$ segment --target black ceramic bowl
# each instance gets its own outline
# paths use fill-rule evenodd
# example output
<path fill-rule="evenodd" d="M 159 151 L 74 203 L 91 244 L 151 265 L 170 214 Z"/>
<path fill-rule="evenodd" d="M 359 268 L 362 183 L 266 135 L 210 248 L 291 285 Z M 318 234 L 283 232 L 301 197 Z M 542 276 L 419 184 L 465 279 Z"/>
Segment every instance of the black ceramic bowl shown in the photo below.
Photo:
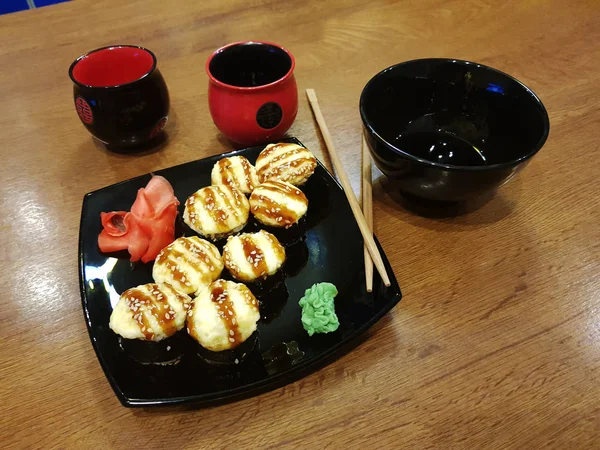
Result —
<path fill-rule="evenodd" d="M 522 83 L 506 74 L 480 64 L 450 59 L 422 59 L 405 62 L 388 68 L 373 77 L 364 88 L 360 100 L 360 111 L 367 142 L 376 165 L 401 192 L 423 198 L 442 201 L 461 201 L 487 193 L 506 182 L 544 145 L 549 132 L 549 121 L 547 112 L 538 97 Z"/>
<path fill-rule="evenodd" d="M 69 74 L 74 85 L 74 100 L 76 110 L 82 123 L 94 137 L 112 147 L 119 148 L 135 147 L 149 142 L 159 136 L 168 119 L 169 105 L 169 96 L 166 84 L 157 66 L 156 56 L 149 50 L 138 46 L 118 45 L 95 50 L 79 57 L 72 64 L 69 70 Z"/>

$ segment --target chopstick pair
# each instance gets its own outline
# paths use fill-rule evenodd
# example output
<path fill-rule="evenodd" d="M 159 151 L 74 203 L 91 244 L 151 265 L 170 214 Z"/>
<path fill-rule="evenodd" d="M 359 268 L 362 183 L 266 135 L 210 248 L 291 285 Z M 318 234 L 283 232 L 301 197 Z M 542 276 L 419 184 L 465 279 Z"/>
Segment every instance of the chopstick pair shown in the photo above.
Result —
<path fill-rule="evenodd" d="M 362 173 L 363 181 L 363 208 L 365 209 L 367 218 L 363 214 L 356 198 L 353 192 L 352 187 L 335 148 L 332 138 L 320 109 L 315 91 L 307 88 L 306 92 L 308 99 L 326 144 L 334 167 L 337 173 L 365 243 L 365 267 L 367 286 L 369 293 L 372 289 L 372 279 L 373 271 L 372 264 L 374 264 L 386 287 L 391 285 L 381 256 L 373 238 L 372 229 L 372 204 L 370 158 L 366 149 L 366 143 L 363 136 L 362 151 L 363 169 Z M 365 187 L 366 173 L 368 169 L 368 185 Z M 366 196 L 364 195 L 365 189 L 368 191 Z M 364 162 L 367 157 L 368 165 Z M 368 261 L 372 261 L 371 265 Z"/>
<path fill-rule="evenodd" d="M 368 150 L 366 139 L 363 134 L 362 141 L 362 166 L 361 170 L 362 176 L 362 210 L 371 234 L 372 236 L 373 230 L 372 192 L 371 157 Z M 369 253 L 367 246 L 365 244 L 364 251 L 365 272 L 366 282 L 366 288 L 368 292 L 372 292 L 373 284 L 373 261 Z"/>

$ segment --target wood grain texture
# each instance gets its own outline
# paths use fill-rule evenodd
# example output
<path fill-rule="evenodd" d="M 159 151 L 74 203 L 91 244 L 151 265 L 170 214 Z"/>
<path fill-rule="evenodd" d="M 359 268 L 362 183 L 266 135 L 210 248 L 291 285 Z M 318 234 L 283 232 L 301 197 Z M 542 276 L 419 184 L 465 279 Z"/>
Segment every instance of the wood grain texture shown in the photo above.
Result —
<path fill-rule="evenodd" d="M 2 139 L 0 173 L 0 270 L 3 292 L 0 302 L 0 440 L 3 448 L 213 448 L 514 448 L 597 448 L 600 435 L 600 183 L 598 158 L 600 110 L 600 4 L 596 1 L 493 0 L 245 1 L 80 0 L 0 17 L 0 135 Z M 358 348 L 322 370 L 280 390 L 228 405 L 197 411 L 184 409 L 132 410 L 120 406 L 102 372 L 89 341 L 81 311 L 77 274 L 77 239 L 82 196 L 89 191 L 154 170 L 220 153 L 229 148 L 212 124 L 207 106 L 207 80 L 202 67 L 211 51 L 228 42 L 252 38 L 278 42 L 294 52 L 299 92 L 314 87 L 356 194 L 360 193 L 361 142 L 358 97 L 363 86 L 374 73 L 394 63 L 420 57 L 447 56 L 478 61 L 508 72 L 529 85 L 543 99 L 551 117 L 551 133 L 547 144 L 526 169 L 484 204 L 453 215 L 454 211 L 423 212 L 398 201 L 381 180 L 373 184 L 374 229 L 403 288 L 404 300 L 373 329 Z M 83 52 L 112 43 L 137 43 L 155 51 L 173 103 L 167 144 L 158 151 L 136 156 L 114 155 L 93 143 L 74 111 L 67 68 Z M 303 101 L 291 132 L 329 164 L 307 102 Z"/>

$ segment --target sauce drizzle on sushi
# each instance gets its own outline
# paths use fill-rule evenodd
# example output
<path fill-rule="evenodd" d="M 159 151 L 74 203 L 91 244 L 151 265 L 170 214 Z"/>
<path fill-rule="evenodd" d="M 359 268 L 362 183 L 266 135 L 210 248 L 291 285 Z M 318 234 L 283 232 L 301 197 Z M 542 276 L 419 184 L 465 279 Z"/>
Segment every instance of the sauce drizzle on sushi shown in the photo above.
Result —
<path fill-rule="evenodd" d="M 159 289 L 158 285 L 152 285 L 152 296 L 148 296 L 137 289 L 130 289 L 123 294 L 127 300 L 127 306 L 132 311 L 134 319 L 147 340 L 151 340 L 155 333 L 149 320 L 148 314 L 153 315 L 164 332 L 168 335 L 172 334 L 176 331 L 175 318 L 175 312 L 171 308 L 165 295 Z"/>
<path fill-rule="evenodd" d="M 222 184 L 228 185 L 232 184 L 228 181 L 232 178 L 231 177 L 228 171 L 228 170 L 231 166 L 231 165 L 227 159 L 222 159 L 218 161 L 219 171 L 221 175 L 221 178 Z"/>
<path fill-rule="evenodd" d="M 128 308 L 132 311 L 134 320 L 137 322 L 142 332 L 147 340 L 150 340 L 154 334 L 147 316 L 146 316 L 145 312 L 147 308 L 145 305 L 150 304 L 151 298 L 134 289 L 132 289 L 127 291 L 123 294 L 127 300 L 126 301 Z"/>
<path fill-rule="evenodd" d="M 204 203 L 209 214 L 216 223 L 218 228 L 223 229 L 222 225 L 226 225 L 227 216 L 226 212 L 222 209 L 218 207 L 213 191 L 210 189 L 206 189 L 204 192 Z"/>
<path fill-rule="evenodd" d="M 268 268 L 266 264 L 265 257 L 263 253 L 259 247 L 255 245 L 252 239 L 248 236 L 244 236 L 242 240 L 244 253 L 246 258 L 252 267 L 255 276 L 262 276 L 267 274 Z"/>
<path fill-rule="evenodd" d="M 232 348 L 233 348 L 240 344 L 243 340 L 239 331 L 237 319 L 234 306 L 228 295 L 227 290 L 224 288 L 223 283 L 214 283 L 211 289 L 211 301 L 217 305 L 219 315 L 224 324 L 229 336 L 228 338 Z"/>
<path fill-rule="evenodd" d="M 295 213 L 283 205 L 275 202 L 266 196 L 261 195 L 257 196 L 263 205 L 258 205 L 253 208 L 253 212 L 255 215 L 262 214 L 279 222 L 281 226 L 287 226 L 293 224 L 295 221 Z"/>
<path fill-rule="evenodd" d="M 287 145 L 286 143 L 279 143 L 265 149 L 261 152 L 261 156 L 264 158 L 268 157 L 269 155 L 278 149 Z"/>
<path fill-rule="evenodd" d="M 244 171 L 244 176 L 246 183 L 248 186 L 252 186 L 252 169 L 250 164 L 247 159 L 243 158 L 241 161 L 242 166 Z"/>
<path fill-rule="evenodd" d="M 173 249 L 169 249 L 168 253 L 164 252 L 160 253 L 158 259 L 157 257 L 156 263 L 161 264 L 168 261 L 172 264 L 171 269 L 173 274 L 173 278 L 177 281 L 181 282 L 185 275 L 178 267 L 178 260 L 183 259 L 190 266 L 195 270 L 199 272 L 203 272 L 204 270 L 201 266 L 197 264 L 186 255 L 178 251 Z M 169 258 L 170 255 L 173 259 Z M 187 248 L 191 251 L 191 248 Z"/>

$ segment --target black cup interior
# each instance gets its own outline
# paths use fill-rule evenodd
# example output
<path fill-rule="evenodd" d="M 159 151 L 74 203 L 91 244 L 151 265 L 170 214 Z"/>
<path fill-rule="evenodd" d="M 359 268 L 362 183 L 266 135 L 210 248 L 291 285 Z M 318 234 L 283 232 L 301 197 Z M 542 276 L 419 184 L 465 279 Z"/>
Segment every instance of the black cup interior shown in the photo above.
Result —
<path fill-rule="evenodd" d="M 224 49 L 215 54 L 209 64 L 209 70 L 212 76 L 219 81 L 228 85 L 239 87 L 252 87 L 270 84 L 284 77 L 290 70 L 292 66 L 292 60 L 288 53 L 279 47 L 270 44 L 250 42 L 231 46 Z"/>
<path fill-rule="evenodd" d="M 549 129 L 547 113 L 538 98 L 525 86 L 508 75 L 482 65 L 462 61 L 442 59 L 423 59 L 400 64 L 387 69 L 376 76 L 367 84 L 361 97 L 361 115 L 366 126 L 399 153 L 406 154 L 438 164 L 450 166 L 483 166 L 515 162 L 533 155 L 545 142 Z"/>

